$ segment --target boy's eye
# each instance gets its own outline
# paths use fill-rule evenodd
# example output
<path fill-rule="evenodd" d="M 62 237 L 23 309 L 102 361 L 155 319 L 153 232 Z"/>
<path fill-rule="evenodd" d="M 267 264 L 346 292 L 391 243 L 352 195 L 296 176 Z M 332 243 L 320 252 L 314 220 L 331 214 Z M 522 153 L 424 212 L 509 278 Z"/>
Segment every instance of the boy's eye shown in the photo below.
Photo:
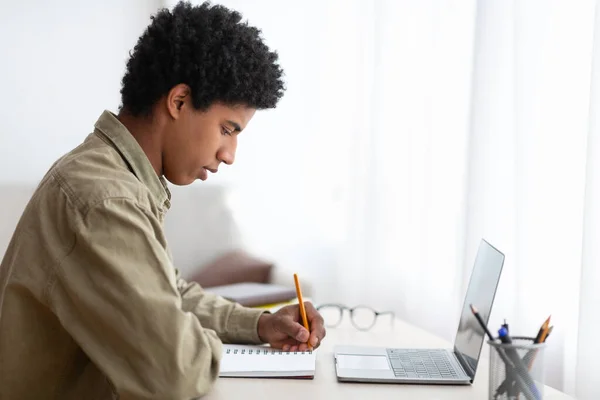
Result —
<path fill-rule="evenodd" d="M 223 127 L 222 128 L 222 133 L 223 135 L 227 135 L 230 136 L 231 134 L 231 130 L 230 132 L 227 128 Z"/>

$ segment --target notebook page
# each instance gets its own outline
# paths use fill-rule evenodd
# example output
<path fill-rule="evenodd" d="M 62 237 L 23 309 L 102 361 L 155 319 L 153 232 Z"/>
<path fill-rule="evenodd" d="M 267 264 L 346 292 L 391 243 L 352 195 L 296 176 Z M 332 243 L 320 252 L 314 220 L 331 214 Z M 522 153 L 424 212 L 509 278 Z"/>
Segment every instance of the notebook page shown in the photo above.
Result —
<path fill-rule="evenodd" d="M 221 362 L 219 375 L 223 377 L 229 376 L 244 377 L 307 377 L 314 376 L 316 363 L 316 352 L 287 352 L 263 346 L 243 345 L 235 345 L 223 344 L 223 356 Z"/>

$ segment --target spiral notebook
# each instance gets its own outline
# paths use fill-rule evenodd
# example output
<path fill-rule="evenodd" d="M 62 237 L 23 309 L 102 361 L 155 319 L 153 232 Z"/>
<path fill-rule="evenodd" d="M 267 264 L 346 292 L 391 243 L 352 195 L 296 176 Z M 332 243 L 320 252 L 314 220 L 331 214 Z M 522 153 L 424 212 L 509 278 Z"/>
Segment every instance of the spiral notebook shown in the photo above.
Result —
<path fill-rule="evenodd" d="M 255 377 L 276 378 L 314 379 L 316 367 L 316 352 L 312 351 L 298 352 L 286 352 L 268 347 L 263 346 L 243 345 L 231 345 L 225 344 L 223 347 L 223 355 L 220 366 L 219 377 L 234 377 L 251 378 Z"/>

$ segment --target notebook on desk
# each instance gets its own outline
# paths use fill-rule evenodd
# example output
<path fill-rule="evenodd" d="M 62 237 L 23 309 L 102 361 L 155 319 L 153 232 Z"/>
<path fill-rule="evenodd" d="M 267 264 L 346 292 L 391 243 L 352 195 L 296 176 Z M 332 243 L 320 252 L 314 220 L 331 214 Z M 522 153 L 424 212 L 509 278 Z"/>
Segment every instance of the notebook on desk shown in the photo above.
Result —
<path fill-rule="evenodd" d="M 286 352 L 268 347 L 263 346 L 245 345 L 233 345 L 225 344 L 223 347 L 223 355 L 220 366 L 219 377 L 226 377 L 255 378 L 284 378 L 313 379 L 315 374 L 316 366 L 316 352 L 312 351 L 299 352 Z"/>

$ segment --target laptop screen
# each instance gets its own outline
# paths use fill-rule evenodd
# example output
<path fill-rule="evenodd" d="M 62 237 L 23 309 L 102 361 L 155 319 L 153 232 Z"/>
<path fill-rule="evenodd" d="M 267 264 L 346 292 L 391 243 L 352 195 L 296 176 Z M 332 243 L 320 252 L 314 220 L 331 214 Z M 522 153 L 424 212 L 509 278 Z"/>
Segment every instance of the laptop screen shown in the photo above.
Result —
<path fill-rule="evenodd" d="M 454 352 L 461 361 L 466 372 L 473 380 L 483 343 L 486 339 L 484 331 L 471 311 L 470 307 L 471 303 L 476 307 L 484 322 L 488 323 L 505 256 L 483 239 L 480 244 L 472 272 L 463 307 L 454 346 Z"/>

